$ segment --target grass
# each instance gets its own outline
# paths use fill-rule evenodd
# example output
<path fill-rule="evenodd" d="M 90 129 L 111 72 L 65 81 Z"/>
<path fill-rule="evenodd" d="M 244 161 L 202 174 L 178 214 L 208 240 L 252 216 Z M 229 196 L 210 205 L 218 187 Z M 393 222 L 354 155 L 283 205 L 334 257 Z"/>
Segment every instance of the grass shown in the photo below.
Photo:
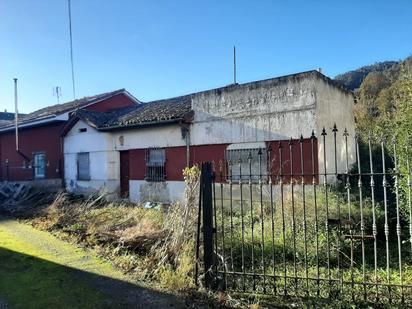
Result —
<path fill-rule="evenodd" d="M 65 257 L 57 257 L 46 254 L 34 246 L 31 246 L 27 241 L 22 241 L 9 232 L 0 228 L 0 293 L 13 308 L 61 308 L 65 307 L 76 308 L 101 308 L 105 306 L 107 299 L 99 291 L 94 289 L 82 282 L 79 282 L 78 278 L 75 274 L 75 270 L 62 265 L 66 262 Z M 75 258 L 81 258 L 79 252 L 72 252 Z"/>

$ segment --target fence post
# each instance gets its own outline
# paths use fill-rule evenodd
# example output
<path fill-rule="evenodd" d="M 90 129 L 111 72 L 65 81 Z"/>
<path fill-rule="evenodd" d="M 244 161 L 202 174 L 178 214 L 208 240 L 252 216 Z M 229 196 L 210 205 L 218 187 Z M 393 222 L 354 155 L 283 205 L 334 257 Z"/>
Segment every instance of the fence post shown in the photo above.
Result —
<path fill-rule="evenodd" d="M 205 287 L 208 288 L 213 289 L 214 283 L 213 285 L 214 280 L 212 272 L 213 260 L 213 217 L 212 190 L 212 168 L 210 162 L 206 162 L 202 164 L 201 175 L 202 196 L 203 218 L 203 233 L 204 253 Z"/>

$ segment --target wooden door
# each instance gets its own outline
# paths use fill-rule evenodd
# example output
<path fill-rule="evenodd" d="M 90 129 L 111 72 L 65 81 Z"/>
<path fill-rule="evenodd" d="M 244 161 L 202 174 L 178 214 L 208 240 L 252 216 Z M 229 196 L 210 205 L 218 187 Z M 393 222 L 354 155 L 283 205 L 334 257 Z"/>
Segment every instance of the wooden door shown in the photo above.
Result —
<path fill-rule="evenodd" d="M 121 151 L 120 154 L 120 185 L 121 197 L 124 198 L 128 198 L 129 196 L 129 151 Z"/>

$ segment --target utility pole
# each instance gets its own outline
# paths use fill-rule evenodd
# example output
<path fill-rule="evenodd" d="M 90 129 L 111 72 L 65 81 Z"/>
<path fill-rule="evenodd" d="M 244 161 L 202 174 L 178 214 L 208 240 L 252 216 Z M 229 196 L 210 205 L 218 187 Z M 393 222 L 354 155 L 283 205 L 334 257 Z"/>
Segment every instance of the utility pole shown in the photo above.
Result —
<path fill-rule="evenodd" d="M 69 25 L 70 43 L 70 52 L 71 64 L 72 82 L 73 98 L 75 101 L 76 96 L 75 87 L 75 77 L 74 70 L 73 55 L 73 51 L 72 32 L 71 13 L 71 0 L 68 0 L 68 7 L 69 21 Z"/>

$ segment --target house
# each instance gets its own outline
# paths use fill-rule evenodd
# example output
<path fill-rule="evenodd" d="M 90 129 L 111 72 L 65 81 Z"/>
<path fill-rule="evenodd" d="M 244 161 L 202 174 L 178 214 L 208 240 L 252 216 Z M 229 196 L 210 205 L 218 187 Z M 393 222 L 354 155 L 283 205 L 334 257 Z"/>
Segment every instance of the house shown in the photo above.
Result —
<path fill-rule="evenodd" d="M 46 107 L 26 115 L 19 116 L 18 132 L 18 143 L 16 146 L 16 138 L 14 121 L 11 115 L 8 119 L 0 123 L 0 181 L 30 181 L 33 185 L 51 188 L 61 187 L 64 178 L 63 159 L 63 145 L 61 137 L 61 132 L 69 119 L 71 113 L 77 110 L 88 110 L 98 112 L 106 112 L 113 109 L 131 106 L 141 103 L 124 89 L 120 89 L 115 91 L 87 97 L 70 102 Z"/>
<path fill-rule="evenodd" d="M 354 137 L 353 94 L 339 86 L 334 81 L 317 71 L 310 71 L 285 76 L 242 84 L 237 84 L 178 97 L 139 104 L 106 112 L 85 110 L 76 111 L 63 130 L 66 190 L 86 193 L 104 190 L 114 197 L 128 198 L 133 202 L 155 201 L 167 203 L 182 199 L 184 187 L 182 170 L 187 166 L 207 161 L 222 162 L 240 162 L 228 168 L 226 163 L 219 176 L 224 182 L 229 173 L 232 179 L 252 180 L 251 173 L 240 172 L 253 168 L 253 174 L 279 173 L 282 168 L 294 174 L 302 173 L 300 161 L 291 163 L 294 153 L 303 152 L 305 159 L 303 169 L 306 173 L 320 173 L 325 168 L 328 173 L 341 172 L 345 170 L 347 160 L 350 164 L 355 162 L 355 148 L 352 138 L 348 143 L 348 159 L 345 153 L 338 152 L 335 163 L 333 148 L 324 145 L 333 142 L 333 135 L 320 136 L 324 126 L 330 131 L 335 124 L 341 129 L 345 128 Z M 277 160 L 279 145 L 285 146 L 282 164 Z M 336 140 L 339 150 L 344 142 L 343 137 Z M 271 165 L 267 156 L 261 156 L 272 151 Z M 311 139 L 312 131 L 321 138 Z M 316 152 L 311 154 L 313 144 Z M 326 162 L 323 155 L 326 148 Z"/>

